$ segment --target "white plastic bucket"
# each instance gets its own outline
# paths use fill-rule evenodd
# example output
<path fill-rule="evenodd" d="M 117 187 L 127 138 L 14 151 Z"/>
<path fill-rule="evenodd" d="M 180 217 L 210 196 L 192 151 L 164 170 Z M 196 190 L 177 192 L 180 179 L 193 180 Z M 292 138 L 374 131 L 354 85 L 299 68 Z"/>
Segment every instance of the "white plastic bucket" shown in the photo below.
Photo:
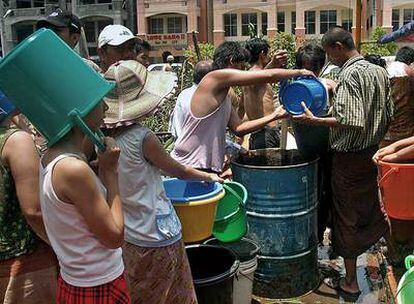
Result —
<path fill-rule="evenodd" d="M 233 304 L 251 304 L 252 300 L 252 292 L 254 276 L 257 266 L 257 255 L 254 258 L 248 261 L 240 263 L 239 269 L 236 275 L 233 285 Z"/>
<path fill-rule="evenodd" d="M 260 249 L 259 245 L 252 241 L 246 238 L 242 238 L 239 242 L 223 243 L 216 239 L 209 239 L 204 244 L 224 247 L 233 251 L 239 259 L 240 264 L 233 283 L 233 304 L 251 304 L 252 300 L 252 293 L 254 276 L 258 263 L 257 255 Z"/>

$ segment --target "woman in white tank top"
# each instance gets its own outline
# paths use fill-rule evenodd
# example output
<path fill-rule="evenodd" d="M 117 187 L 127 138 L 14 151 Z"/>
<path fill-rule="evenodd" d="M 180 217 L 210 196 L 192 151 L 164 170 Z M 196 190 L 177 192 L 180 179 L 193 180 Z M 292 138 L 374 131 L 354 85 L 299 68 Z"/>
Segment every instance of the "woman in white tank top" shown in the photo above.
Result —
<path fill-rule="evenodd" d="M 130 297 L 124 275 L 124 268 L 121 248 L 124 237 L 124 225 L 121 202 L 119 195 L 117 169 L 120 150 L 116 146 L 113 139 L 105 138 L 106 151 L 98 155 L 99 165 L 99 179 L 88 165 L 82 152 L 82 143 L 85 137 L 78 127 L 73 127 L 71 131 L 62 139 L 47 151 L 41 160 L 40 179 L 41 206 L 47 235 L 59 261 L 60 267 L 60 274 L 58 280 L 57 303 L 83 303 L 87 302 L 123 304 L 130 303 Z M 103 121 L 103 107 L 100 103 L 85 118 L 87 124 L 93 130 L 97 130 Z"/>

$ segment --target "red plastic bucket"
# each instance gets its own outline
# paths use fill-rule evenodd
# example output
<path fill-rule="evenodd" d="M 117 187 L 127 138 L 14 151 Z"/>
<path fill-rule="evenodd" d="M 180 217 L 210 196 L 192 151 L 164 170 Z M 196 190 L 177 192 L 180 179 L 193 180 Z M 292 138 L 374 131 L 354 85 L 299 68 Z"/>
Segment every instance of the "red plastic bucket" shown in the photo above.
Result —
<path fill-rule="evenodd" d="M 405 164 L 389 163 L 380 161 L 378 166 L 379 170 L 379 177 L 378 182 L 384 206 L 389 217 L 397 219 L 408 220 L 414 220 L 414 164 Z"/>

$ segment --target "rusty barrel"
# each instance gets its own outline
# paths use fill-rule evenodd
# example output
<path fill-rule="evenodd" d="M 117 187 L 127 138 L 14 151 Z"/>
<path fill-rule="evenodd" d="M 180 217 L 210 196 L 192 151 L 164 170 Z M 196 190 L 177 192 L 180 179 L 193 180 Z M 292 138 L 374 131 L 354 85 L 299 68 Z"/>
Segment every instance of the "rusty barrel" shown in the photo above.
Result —
<path fill-rule="evenodd" d="M 247 237 L 258 243 L 261 248 L 253 288 L 253 294 L 258 297 L 274 299 L 284 299 L 301 296 L 317 287 L 319 283 L 319 276 L 317 262 L 317 165 L 318 159 L 305 159 L 295 150 L 264 149 L 264 150 L 249 151 L 248 155 L 241 156 L 232 163 L 233 179 L 245 186 L 249 194 L 246 208 L 248 217 L 249 231 Z"/>

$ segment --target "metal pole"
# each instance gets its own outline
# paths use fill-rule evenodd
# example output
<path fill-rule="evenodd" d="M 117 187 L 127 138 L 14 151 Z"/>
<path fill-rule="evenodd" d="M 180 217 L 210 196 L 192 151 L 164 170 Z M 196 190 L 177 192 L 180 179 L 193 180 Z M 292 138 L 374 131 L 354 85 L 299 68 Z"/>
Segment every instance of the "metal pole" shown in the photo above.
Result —
<path fill-rule="evenodd" d="M 4 15 L 4 4 L 3 0 L 0 0 L 0 35 L 2 50 L 2 56 L 5 56 L 7 49 L 6 51 L 5 30 L 5 18 L 3 17 Z"/>
<path fill-rule="evenodd" d="M 355 42 L 358 52 L 360 51 L 361 47 L 361 13 L 362 5 L 361 0 L 356 0 L 356 27 Z"/>

